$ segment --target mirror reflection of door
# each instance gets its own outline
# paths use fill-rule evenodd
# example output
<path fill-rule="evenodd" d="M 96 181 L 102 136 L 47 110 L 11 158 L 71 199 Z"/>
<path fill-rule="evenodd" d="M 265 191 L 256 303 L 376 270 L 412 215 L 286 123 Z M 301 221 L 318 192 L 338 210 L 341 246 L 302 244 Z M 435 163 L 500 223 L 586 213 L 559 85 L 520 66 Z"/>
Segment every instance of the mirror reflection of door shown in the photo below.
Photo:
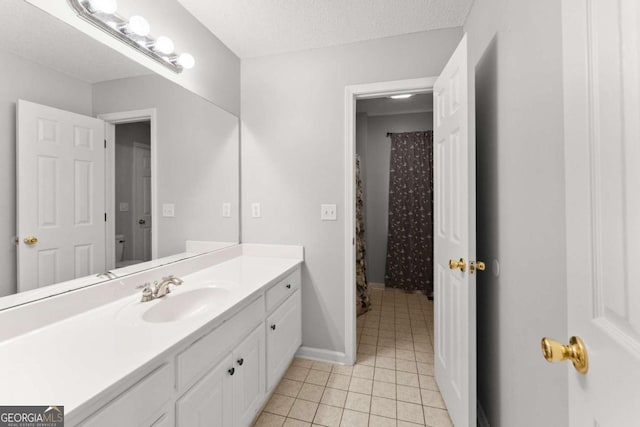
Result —
<path fill-rule="evenodd" d="M 115 226 L 116 234 L 116 269 L 146 261 L 151 260 L 151 175 L 150 122 L 146 121 L 116 124 L 115 175 L 116 218 Z"/>

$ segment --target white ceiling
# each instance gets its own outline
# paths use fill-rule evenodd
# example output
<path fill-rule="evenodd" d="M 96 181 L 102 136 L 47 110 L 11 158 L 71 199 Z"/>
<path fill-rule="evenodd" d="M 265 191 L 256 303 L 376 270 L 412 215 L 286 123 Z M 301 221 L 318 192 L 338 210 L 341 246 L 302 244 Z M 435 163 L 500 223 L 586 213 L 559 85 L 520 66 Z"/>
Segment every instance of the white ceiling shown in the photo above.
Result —
<path fill-rule="evenodd" d="M 239 57 L 244 58 L 268 55 L 337 45 L 404 34 L 463 25 L 473 0 L 178 0 L 184 6 Z"/>
<path fill-rule="evenodd" d="M 392 99 L 387 97 L 367 99 L 357 100 L 356 109 L 356 113 L 367 113 L 368 116 L 375 116 L 397 114 L 420 113 L 433 111 L 433 93 L 425 93 L 423 94 L 417 94 L 407 99 Z"/>
<path fill-rule="evenodd" d="M 92 83 L 136 76 L 152 74 L 147 68 L 130 59 L 34 6 L 22 0 L 2 0 L 2 12 L 0 16 L 0 49 L 11 52 L 21 57 L 48 67 L 85 82 Z"/>

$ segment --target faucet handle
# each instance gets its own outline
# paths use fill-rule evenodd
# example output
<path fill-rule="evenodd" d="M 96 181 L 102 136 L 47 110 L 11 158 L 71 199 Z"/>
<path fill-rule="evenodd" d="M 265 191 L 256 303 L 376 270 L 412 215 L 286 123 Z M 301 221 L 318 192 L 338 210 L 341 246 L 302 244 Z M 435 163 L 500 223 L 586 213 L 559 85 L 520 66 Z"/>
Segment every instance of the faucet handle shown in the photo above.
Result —
<path fill-rule="evenodd" d="M 146 282 L 143 286 L 141 302 L 146 302 L 150 301 L 154 299 L 154 295 L 149 282 Z"/>

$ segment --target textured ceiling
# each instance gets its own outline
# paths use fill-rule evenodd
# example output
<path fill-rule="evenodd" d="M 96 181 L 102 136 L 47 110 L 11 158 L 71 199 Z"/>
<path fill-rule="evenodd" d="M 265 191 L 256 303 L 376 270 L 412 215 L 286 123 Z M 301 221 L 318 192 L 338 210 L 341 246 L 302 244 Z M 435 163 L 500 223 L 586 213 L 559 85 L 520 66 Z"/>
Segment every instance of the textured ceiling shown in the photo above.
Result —
<path fill-rule="evenodd" d="M 90 37 L 23 0 L 2 0 L 2 12 L 0 16 L 0 50 L 12 52 L 21 57 L 48 67 L 85 82 L 91 83 L 149 74 L 149 70 Z"/>
<path fill-rule="evenodd" d="M 357 100 L 356 109 L 357 113 L 367 113 L 367 115 L 372 116 L 395 114 L 401 114 L 423 112 L 429 112 L 433 111 L 433 93 L 426 93 L 424 94 L 417 94 L 407 99 L 391 99 L 387 97 Z"/>
<path fill-rule="evenodd" d="M 179 0 L 184 6 L 224 43 L 241 58 L 254 57 L 324 47 L 417 32 L 463 25 L 466 16 L 473 0 Z"/>

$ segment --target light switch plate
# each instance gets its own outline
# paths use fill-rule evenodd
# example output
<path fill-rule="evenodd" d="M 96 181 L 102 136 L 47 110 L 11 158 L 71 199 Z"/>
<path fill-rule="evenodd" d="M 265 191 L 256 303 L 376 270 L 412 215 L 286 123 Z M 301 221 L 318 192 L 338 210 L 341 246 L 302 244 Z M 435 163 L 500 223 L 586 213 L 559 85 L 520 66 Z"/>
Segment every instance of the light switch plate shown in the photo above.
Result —
<path fill-rule="evenodd" d="M 122 212 L 128 212 L 129 210 L 129 206 L 128 202 L 120 202 L 119 205 L 119 211 Z"/>
<path fill-rule="evenodd" d="M 226 218 L 227 218 L 231 217 L 231 204 L 226 202 L 222 204 L 222 216 Z"/>
<path fill-rule="evenodd" d="M 260 203 L 252 203 L 251 206 L 251 214 L 252 218 L 260 218 L 261 216 L 261 207 Z"/>
<path fill-rule="evenodd" d="M 321 204 L 321 220 L 328 221 L 333 221 L 337 220 L 337 208 L 336 204 Z"/>
<path fill-rule="evenodd" d="M 173 204 L 163 204 L 162 207 L 162 213 L 163 217 L 175 217 L 175 205 Z"/>

